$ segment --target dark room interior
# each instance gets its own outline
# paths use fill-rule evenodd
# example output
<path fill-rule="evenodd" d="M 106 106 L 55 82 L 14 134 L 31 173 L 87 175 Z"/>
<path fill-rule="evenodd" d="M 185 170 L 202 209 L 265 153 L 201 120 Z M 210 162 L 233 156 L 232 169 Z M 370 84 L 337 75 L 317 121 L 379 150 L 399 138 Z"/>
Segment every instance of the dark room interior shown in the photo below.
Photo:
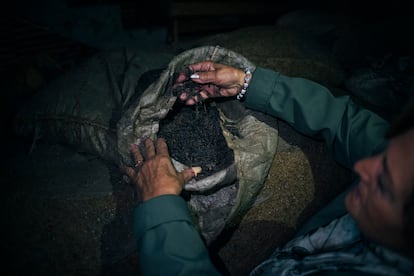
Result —
<path fill-rule="evenodd" d="M 375 1 L 281 1 L 259 0 L 255 1 L 215 0 L 206 1 L 174 0 L 137 1 L 131 0 L 45 0 L 33 1 L 19 0 L 3 11 L 1 19 L 2 40 L 0 61 L 1 87 L 1 125 L 4 148 L 1 167 L 3 238 L 2 247 L 6 260 L 4 268 L 8 275 L 140 275 L 138 255 L 132 234 L 131 215 L 137 199 L 133 189 L 124 179 L 112 157 L 117 148 L 106 148 L 99 152 L 88 147 L 99 134 L 92 134 L 81 127 L 75 134 L 73 124 L 93 125 L 75 114 L 59 122 L 59 110 L 48 109 L 51 103 L 66 109 L 64 95 L 85 96 L 72 101 L 87 99 L 92 118 L 107 121 L 104 131 L 111 132 L 139 94 L 155 81 L 173 58 L 183 52 L 204 45 L 218 45 L 241 54 L 258 66 L 269 68 L 291 76 L 308 78 L 327 86 L 335 97 L 346 96 L 390 122 L 414 99 L 413 14 L 406 1 L 396 0 L 386 3 Z M 334 162 L 324 143 L 294 131 L 286 122 L 277 120 L 263 113 L 248 110 L 253 116 L 278 131 L 278 146 L 269 173 L 254 202 L 237 223 L 223 229 L 209 245 L 212 258 L 224 275 L 248 275 L 253 268 L 267 258 L 277 246 L 283 245 L 308 218 L 347 187 L 355 174 Z M 99 95 L 111 90 L 132 89 L 121 108 Z M 127 87 L 128 57 L 138 57 L 140 67 L 135 68 L 134 88 Z M 54 117 L 37 119 L 38 112 L 54 113 Z"/>

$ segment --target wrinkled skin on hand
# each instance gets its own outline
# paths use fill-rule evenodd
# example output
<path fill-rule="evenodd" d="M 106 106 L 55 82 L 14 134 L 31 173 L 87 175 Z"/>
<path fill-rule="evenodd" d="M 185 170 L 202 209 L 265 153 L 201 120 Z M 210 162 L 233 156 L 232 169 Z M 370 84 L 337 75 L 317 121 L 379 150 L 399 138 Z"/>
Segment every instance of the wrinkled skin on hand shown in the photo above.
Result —
<path fill-rule="evenodd" d="M 145 151 L 141 152 L 140 148 L 135 144 L 131 144 L 130 151 L 136 165 L 135 167 L 127 166 L 123 164 L 120 167 L 121 172 L 128 176 L 137 189 L 139 197 L 143 202 L 158 196 L 168 194 L 179 195 L 181 192 L 185 183 L 195 176 L 194 172 L 190 167 L 181 172 L 177 172 L 172 164 L 165 139 L 160 138 L 154 141 L 148 138 L 144 141 Z"/>
<path fill-rule="evenodd" d="M 205 61 L 193 64 L 188 66 L 188 70 L 179 74 L 174 85 L 173 90 L 178 92 L 179 99 L 189 105 L 193 105 L 199 101 L 217 97 L 230 97 L 235 96 L 240 92 L 246 75 L 243 70 L 229 66 L 208 61 Z"/>

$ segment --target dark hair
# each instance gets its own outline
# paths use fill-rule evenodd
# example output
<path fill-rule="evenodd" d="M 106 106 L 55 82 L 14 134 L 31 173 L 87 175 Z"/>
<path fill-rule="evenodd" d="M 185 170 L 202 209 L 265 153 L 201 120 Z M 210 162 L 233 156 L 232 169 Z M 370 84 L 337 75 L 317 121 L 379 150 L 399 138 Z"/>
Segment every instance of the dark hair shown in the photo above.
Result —
<path fill-rule="evenodd" d="M 414 235 L 411 233 L 414 233 L 414 190 L 413 188 L 406 201 L 403 206 L 403 211 L 404 235 L 407 242 L 408 254 L 412 257 L 414 257 Z M 410 130 L 414 128 L 414 104 L 410 103 L 392 124 L 390 128 L 387 133 L 387 138 L 390 139 L 397 136 L 401 135 Z"/>
<path fill-rule="evenodd" d="M 386 135 L 388 139 L 398 136 L 413 128 L 414 128 L 414 102 L 409 103 L 400 114 L 392 123 Z"/>

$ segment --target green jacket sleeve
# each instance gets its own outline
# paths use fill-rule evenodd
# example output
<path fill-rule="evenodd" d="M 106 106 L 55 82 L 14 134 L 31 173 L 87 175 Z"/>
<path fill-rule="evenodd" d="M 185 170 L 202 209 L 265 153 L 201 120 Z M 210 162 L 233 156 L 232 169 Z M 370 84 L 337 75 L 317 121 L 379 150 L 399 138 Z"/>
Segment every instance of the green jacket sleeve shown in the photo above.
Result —
<path fill-rule="evenodd" d="M 388 126 L 387 122 L 372 112 L 358 107 L 347 97 L 336 98 L 324 87 L 314 82 L 300 78 L 287 77 L 273 71 L 257 67 L 250 84 L 246 103 L 247 107 L 258 110 L 279 118 L 290 124 L 301 133 L 318 138 L 323 138 L 331 149 L 337 161 L 350 168 L 358 160 L 382 150 L 385 146 L 384 134 Z M 186 203 L 181 197 L 172 195 L 164 195 L 150 200 L 139 205 L 134 211 L 134 232 L 136 236 L 141 268 L 143 275 L 218 275 L 217 271 L 210 260 L 208 252 L 199 234 L 193 225 Z"/>
<path fill-rule="evenodd" d="M 335 98 L 328 89 L 314 82 L 301 78 L 295 78 L 284 76 L 276 72 L 258 67 L 255 71 L 252 78 L 245 103 L 247 107 L 264 112 L 284 120 L 301 133 L 317 138 L 323 138 L 333 153 L 335 160 L 348 168 L 352 168 L 355 162 L 362 158 L 375 154 L 384 149 L 386 144 L 385 133 L 388 128 L 388 123 L 376 114 L 358 106 L 347 96 Z"/>
<path fill-rule="evenodd" d="M 138 205 L 134 210 L 133 218 L 134 224 L 134 233 L 136 237 L 141 270 L 143 275 L 220 275 L 217 271 L 210 260 L 208 252 L 199 234 L 193 225 L 187 205 L 181 197 L 173 195 L 164 195 L 152 199 Z"/>

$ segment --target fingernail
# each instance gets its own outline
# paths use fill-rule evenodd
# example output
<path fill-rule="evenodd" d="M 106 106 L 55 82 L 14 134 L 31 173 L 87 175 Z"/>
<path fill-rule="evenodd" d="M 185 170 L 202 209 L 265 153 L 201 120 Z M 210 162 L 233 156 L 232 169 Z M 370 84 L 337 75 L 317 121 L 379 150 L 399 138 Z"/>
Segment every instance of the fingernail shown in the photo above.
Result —
<path fill-rule="evenodd" d="M 198 74 L 192 74 L 190 77 L 190 78 L 195 79 L 196 79 L 200 78 Z"/>
<path fill-rule="evenodd" d="M 195 176 L 197 176 L 200 172 L 201 174 L 202 168 L 198 166 L 196 167 L 191 167 L 192 170 Z"/>

